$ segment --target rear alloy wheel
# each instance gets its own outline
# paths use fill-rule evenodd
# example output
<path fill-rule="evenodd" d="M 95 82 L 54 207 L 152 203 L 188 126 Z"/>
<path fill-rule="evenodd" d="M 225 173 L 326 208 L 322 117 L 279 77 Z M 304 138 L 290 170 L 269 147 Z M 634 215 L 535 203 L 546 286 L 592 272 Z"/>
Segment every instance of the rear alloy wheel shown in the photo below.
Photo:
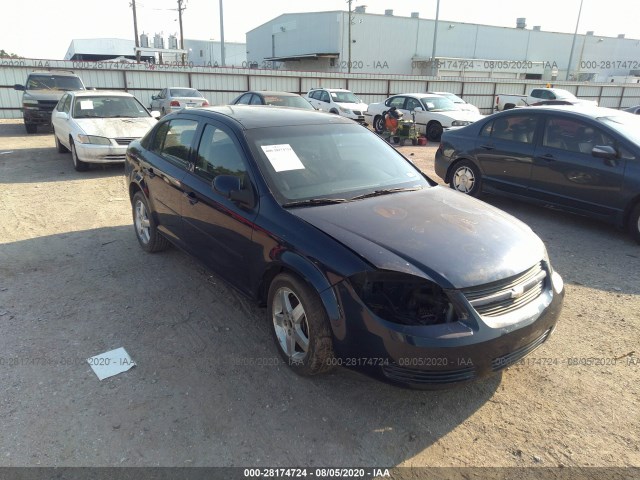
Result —
<path fill-rule="evenodd" d="M 325 309 L 317 293 L 306 284 L 293 275 L 283 273 L 276 276 L 270 286 L 268 296 L 268 315 L 273 327 L 272 331 L 280 354 L 288 364 L 296 373 L 306 376 L 314 375 L 330 371 L 335 367 L 332 336 Z"/>
<path fill-rule="evenodd" d="M 54 130 L 54 133 L 55 145 L 58 153 L 66 153 L 70 151 L 59 141 L 59 139 Z"/>
<path fill-rule="evenodd" d="M 636 204 L 631 213 L 629 219 L 628 228 L 631 235 L 636 241 L 636 242 L 640 243 L 640 203 Z"/>
<path fill-rule="evenodd" d="M 87 162 L 81 161 L 78 157 L 75 145 L 73 141 L 72 140 L 70 141 L 71 153 L 72 159 L 75 170 L 79 172 L 87 171 L 89 167 L 89 165 Z"/>
<path fill-rule="evenodd" d="M 427 126 L 426 131 L 426 135 L 429 141 L 436 142 L 440 141 L 441 136 L 443 132 L 443 128 L 440 123 L 436 121 L 431 121 Z"/>
<path fill-rule="evenodd" d="M 25 123 L 25 128 L 27 133 L 29 134 L 33 134 L 37 133 L 37 124 L 29 123 Z"/>
<path fill-rule="evenodd" d="M 452 174 L 451 173 L 450 187 L 458 191 L 474 197 L 479 197 L 481 190 L 481 175 L 479 170 L 473 163 L 466 160 L 463 160 L 455 164 Z"/>
<path fill-rule="evenodd" d="M 134 226 L 137 238 L 143 250 L 152 253 L 158 252 L 166 249 L 169 245 L 168 240 L 159 233 L 156 225 L 148 205 L 146 198 L 142 192 L 137 192 L 132 199 L 132 203 Z"/>
<path fill-rule="evenodd" d="M 384 116 L 375 116 L 374 120 L 373 121 L 373 126 L 376 133 L 381 134 L 383 133 L 385 129 L 385 125 Z"/>

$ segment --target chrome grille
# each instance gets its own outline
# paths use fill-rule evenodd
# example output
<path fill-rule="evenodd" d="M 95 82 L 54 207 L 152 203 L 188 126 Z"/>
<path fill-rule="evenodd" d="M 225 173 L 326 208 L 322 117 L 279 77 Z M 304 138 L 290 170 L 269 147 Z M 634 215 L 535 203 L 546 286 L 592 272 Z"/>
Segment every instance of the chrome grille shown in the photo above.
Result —
<path fill-rule="evenodd" d="M 133 141 L 137 139 L 136 137 L 122 137 L 118 138 L 115 138 L 115 140 L 118 145 L 122 145 L 124 146 L 128 145 Z"/>
<path fill-rule="evenodd" d="M 362 112 L 361 111 L 353 110 L 353 114 L 358 115 L 358 116 L 362 114 Z"/>
<path fill-rule="evenodd" d="M 522 273 L 507 279 L 479 286 L 462 289 L 462 292 L 475 310 L 481 315 L 490 317 L 503 315 L 518 309 L 536 299 L 542 293 L 547 275 L 541 262 L 530 269 Z"/>

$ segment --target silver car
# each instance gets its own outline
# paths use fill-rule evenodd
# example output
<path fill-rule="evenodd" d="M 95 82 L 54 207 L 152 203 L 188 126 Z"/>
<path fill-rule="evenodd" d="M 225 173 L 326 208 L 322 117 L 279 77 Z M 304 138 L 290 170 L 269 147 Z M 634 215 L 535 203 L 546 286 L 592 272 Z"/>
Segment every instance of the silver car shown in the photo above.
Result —
<path fill-rule="evenodd" d="M 115 163 L 124 162 L 127 147 L 131 141 L 141 138 L 157 121 L 160 112 L 150 112 L 134 97 L 126 92 L 92 91 L 73 91 L 65 94 L 58 103 L 52 114 L 52 122 L 56 146 L 59 153 L 71 152 L 74 167 L 78 171 L 86 171 L 91 163 Z"/>
<path fill-rule="evenodd" d="M 160 111 L 162 116 L 172 112 L 186 108 L 192 108 L 210 106 L 207 100 L 197 89 L 182 87 L 170 87 L 162 90 L 156 95 L 153 95 L 150 109 Z"/>

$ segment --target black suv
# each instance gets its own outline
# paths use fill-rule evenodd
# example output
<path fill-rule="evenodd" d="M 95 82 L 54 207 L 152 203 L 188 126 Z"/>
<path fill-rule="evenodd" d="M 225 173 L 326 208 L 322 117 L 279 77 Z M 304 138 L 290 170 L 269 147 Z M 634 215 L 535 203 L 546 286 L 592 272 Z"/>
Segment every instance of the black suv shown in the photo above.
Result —
<path fill-rule="evenodd" d="M 70 71 L 34 71 L 28 75 L 26 85 L 14 84 L 14 90 L 23 91 L 22 105 L 24 122 L 27 133 L 31 134 L 36 133 L 38 125 L 50 125 L 52 112 L 58 102 L 66 91 L 77 90 L 86 90 L 82 80 L 77 75 Z"/>

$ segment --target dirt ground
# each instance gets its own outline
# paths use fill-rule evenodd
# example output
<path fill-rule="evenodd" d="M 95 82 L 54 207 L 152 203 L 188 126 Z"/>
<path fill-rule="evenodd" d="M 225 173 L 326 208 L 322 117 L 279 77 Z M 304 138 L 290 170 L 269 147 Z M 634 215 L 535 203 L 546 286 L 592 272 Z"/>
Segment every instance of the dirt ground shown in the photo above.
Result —
<path fill-rule="evenodd" d="M 345 369 L 312 380 L 298 377 L 279 361 L 264 312 L 178 250 L 152 255 L 144 253 L 136 243 L 122 167 L 94 168 L 84 173 L 74 172 L 69 154 L 57 154 L 51 132 L 27 136 L 20 121 L 0 121 L 0 423 L 0 466 L 458 466 L 467 467 L 572 466 L 640 467 L 640 248 L 627 235 L 599 222 L 504 199 L 485 197 L 488 202 L 527 222 L 545 242 L 556 270 L 563 276 L 566 287 L 566 305 L 554 336 L 522 364 L 506 370 L 502 375 L 454 390 L 430 392 L 399 389 Z M 123 346 L 138 365 L 132 370 L 100 382 L 85 361 L 88 357 Z M 432 177 L 435 146 L 399 148 Z"/>

